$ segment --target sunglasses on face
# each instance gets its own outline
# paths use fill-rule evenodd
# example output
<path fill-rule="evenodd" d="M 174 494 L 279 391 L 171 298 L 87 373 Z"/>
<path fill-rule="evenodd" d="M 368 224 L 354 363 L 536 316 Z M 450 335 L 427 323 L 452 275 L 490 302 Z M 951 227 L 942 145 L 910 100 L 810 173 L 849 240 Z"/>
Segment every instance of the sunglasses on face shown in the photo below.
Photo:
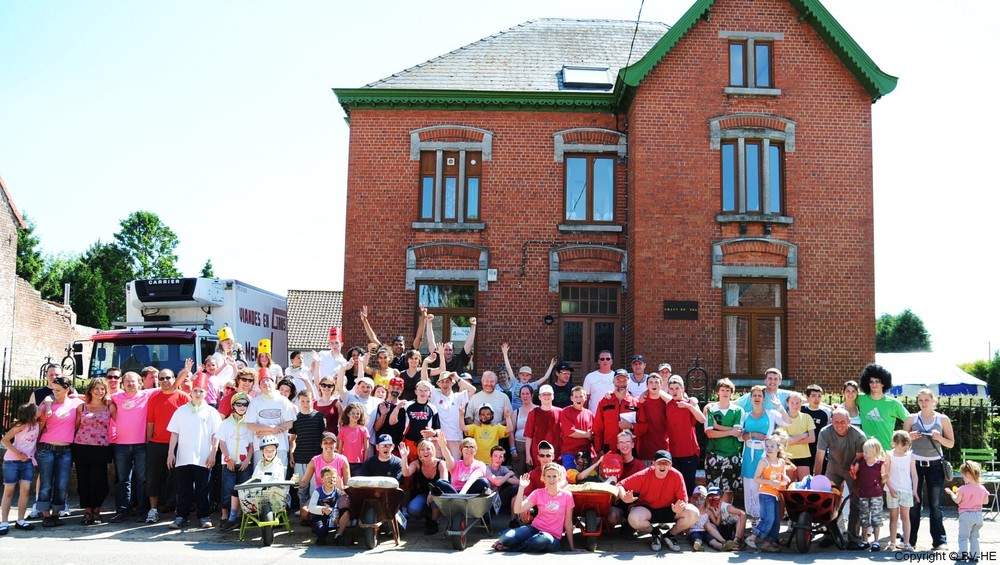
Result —
<path fill-rule="evenodd" d="M 239 378 L 238 380 L 242 382 L 249 382 L 251 383 L 255 380 L 251 378 Z"/>
<path fill-rule="evenodd" d="M 555 457 L 551 454 L 543 454 L 539 453 L 538 456 L 540 458 L 550 458 Z"/>
<path fill-rule="evenodd" d="M 320 384 L 321 388 L 330 388 L 330 389 L 334 388 L 334 385 L 332 384 Z"/>
<path fill-rule="evenodd" d="M 173 377 L 158 377 L 158 379 L 157 380 L 161 382 L 165 381 L 169 381 L 173 380 Z"/>
<path fill-rule="evenodd" d="M 244 402 L 238 402 L 233 404 L 234 407 L 248 407 L 248 404 L 250 403 Z"/>
<path fill-rule="evenodd" d="M 599 358 L 599 361 L 611 361 L 612 359 L 608 357 L 603 357 Z"/>
<path fill-rule="evenodd" d="M 105 378 L 107 378 L 107 380 L 120 380 L 122 376 L 118 375 L 109 375 Z"/>

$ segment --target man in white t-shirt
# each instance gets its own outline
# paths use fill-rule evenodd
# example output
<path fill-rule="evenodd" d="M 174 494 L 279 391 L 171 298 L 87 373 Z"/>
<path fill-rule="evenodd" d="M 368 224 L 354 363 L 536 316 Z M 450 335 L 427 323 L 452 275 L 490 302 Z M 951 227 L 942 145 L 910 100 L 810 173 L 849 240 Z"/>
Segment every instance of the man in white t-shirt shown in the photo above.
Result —
<path fill-rule="evenodd" d="M 643 355 L 635 355 L 631 361 L 631 367 L 632 371 L 629 375 L 628 392 L 638 399 L 647 389 L 647 376 L 645 372 L 646 364 L 645 359 Z"/>
<path fill-rule="evenodd" d="M 479 409 L 485 404 L 489 404 L 493 409 L 495 414 L 504 414 L 512 410 L 511 399 L 497 388 L 497 375 L 492 371 L 485 371 L 482 376 L 481 381 L 482 390 L 474 394 L 467 405 L 465 420 L 466 424 L 480 423 L 479 418 Z"/>
<path fill-rule="evenodd" d="M 433 390 L 429 401 L 437 410 L 441 427 L 441 431 L 444 435 L 449 449 L 455 459 L 460 458 L 460 444 L 464 436 L 459 420 L 465 417 L 461 412 L 462 405 L 471 402 L 471 398 L 476 393 L 475 386 L 463 379 L 458 377 L 457 373 L 443 371 L 439 376 L 437 381 L 438 389 Z M 459 392 L 453 392 L 453 385 L 457 382 L 459 386 Z"/>
<path fill-rule="evenodd" d="M 190 402 L 176 409 L 167 426 L 170 436 L 167 459 L 167 467 L 173 469 L 177 478 L 178 500 L 175 518 L 170 527 L 178 530 L 188 523 L 187 515 L 195 505 L 200 528 L 211 528 L 209 490 L 210 469 L 214 466 L 218 444 L 215 434 L 221 422 L 218 412 L 205 402 L 207 379 L 201 378 L 193 383 Z"/>
<path fill-rule="evenodd" d="M 591 412 L 596 413 L 598 403 L 603 399 L 606 394 L 614 390 L 614 372 L 612 369 L 613 357 L 610 351 L 604 350 L 598 354 L 598 369 L 588 374 L 584 379 L 583 386 L 588 395 L 588 408 Z"/>
<path fill-rule="evenodd" d="M 279 440 L 277 457 L 287 468 L 289 447 L 287 432 L 292 426 L 296 418 L 295 408 L 287 398 L 275 392 L 273 378 L 269 375 L 264 375 L 259 382 L 261 394 L 252 399 L 245 416 L 244 420 L 249 430 L 255 434 L 254 441 L 254 467 L 261 460 L 260 441 L 264 436 L 273 435 Z"/>

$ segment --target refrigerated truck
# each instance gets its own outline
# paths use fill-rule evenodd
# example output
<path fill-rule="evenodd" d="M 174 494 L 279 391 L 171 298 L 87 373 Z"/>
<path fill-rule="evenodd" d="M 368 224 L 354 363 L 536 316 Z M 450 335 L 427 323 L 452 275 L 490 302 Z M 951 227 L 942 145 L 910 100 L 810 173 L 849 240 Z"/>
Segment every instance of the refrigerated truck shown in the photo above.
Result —
<path fill-rule="evenodd" d="M 287 297 L 263 290 L 240 281 L 202 278 L 163 278 L 135 280 L 126 285 L 126 321 L 117 323 L 114 329 L 99 332 L 91 336 L 92 351 L 88 377 L 104 376 L 111 367 L 137 372 L 148 366 L 180 372 L 187 358 L 194 359 L 196 368 L 209 355 L 215 352 L 219 342 L 218 330 L 226 325 L 233 329 L 236 342 L 241 345 L 243 359 L 251 367 L 255 364 L 258 344 L 261 339 L 268 338 L 272 344 L 272 361 L 284 367 L 287 363 Z"/>

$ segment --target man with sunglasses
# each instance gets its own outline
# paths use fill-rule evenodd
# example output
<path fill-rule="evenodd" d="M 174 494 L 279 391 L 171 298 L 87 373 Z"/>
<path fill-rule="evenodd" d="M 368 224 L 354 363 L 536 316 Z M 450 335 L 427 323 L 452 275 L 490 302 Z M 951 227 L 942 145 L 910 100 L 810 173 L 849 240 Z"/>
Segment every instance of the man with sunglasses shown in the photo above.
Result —
<path fill-rule="evenodd" d="M 145 523 L 150 524 L 158 522 L 159 518 L 158 504 L 161 497 L 170 498 L 167 494 L 176 492 L 176 479 L 169 471 L 167 463 L 171 432 L 166 429 L 175 412 L 191 400 L 189 395 L 176 387 L 174 372 L 169 369 L 164 369 L 158 372 L 157 379 L 159 391 L 151 395 L 147 404 L 146 431 L 147 444 L 146 449 L 147 462 L 146 469 L 146 487 L 150 504 Z"/>
<path fill-rule="evenodd" d="M 615 387 L 613 382 L 615 374 L 612 369 L 613 357 L 610 351 L 602 350 L 598 355 L 598 369 L 588 374 L 583 381 L 583 386 L 588 395 L 588 409 L 596 415 L 600 401 L 604 398 L 606 394 L 613 391 Z"/>
<path fill-rule="evenodd" d="M 110 396 L 110 400 L 117 408 L 112 412 L 116 433 L 113 440 L 113 453 L 117 478 L 114 491 L 116 508 L 116 513 L 111 519 L 111 523 L 119 523 L 127 519 L 132 499 L 136 501 L 140 522 L 145 519 L 147 510 L 146 485 L 146 429 L 148 401 L 157 389 L 142 390 L 141 377 L 136 372 L 126 372 L 122 380 L 122 389 L 116 394 Z M 109 380 L 113 371 L 121 372 L 116 369 L 108 369 Z"/>

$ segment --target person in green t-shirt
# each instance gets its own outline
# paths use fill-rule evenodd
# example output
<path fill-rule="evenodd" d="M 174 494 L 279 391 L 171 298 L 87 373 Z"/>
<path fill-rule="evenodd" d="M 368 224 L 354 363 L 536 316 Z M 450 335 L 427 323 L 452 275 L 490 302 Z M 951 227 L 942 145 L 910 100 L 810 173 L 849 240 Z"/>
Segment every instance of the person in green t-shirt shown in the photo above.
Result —
<path fill-rule="evenodd" d="M 884 391 L 891 389 L 892 385 L 890 372 L 880 365 L 872 363 L 868 365 L 861 371 L 860 380 L 860 387 L 863 394 L 858 396 L 857 400 L 863 432 L 869 437 L 878 439 L 885 450 L 893 449 L 891 440 L 898 419 L 900 427 L 909 415 L 902 403 L 894 398 L 885 396 Z"/>
<path fill-rule="evenodd" d="M 742 444 L 739 438 L 742 431 L 742 423 L 745 414 L 743 408 L 730 401 L 735 388 L 733 382 L 724 378 L 718 381 L 717 386 L 718 402 L 709 404 L 705 407 L 706 424 L 705 431 L 709 439 L 706 448 L 705 468 L 708 487 L 718 487 L 722 492 L 722 501 L 733 502 L 733 492 L 741 487 L 741 475 Z"/>

